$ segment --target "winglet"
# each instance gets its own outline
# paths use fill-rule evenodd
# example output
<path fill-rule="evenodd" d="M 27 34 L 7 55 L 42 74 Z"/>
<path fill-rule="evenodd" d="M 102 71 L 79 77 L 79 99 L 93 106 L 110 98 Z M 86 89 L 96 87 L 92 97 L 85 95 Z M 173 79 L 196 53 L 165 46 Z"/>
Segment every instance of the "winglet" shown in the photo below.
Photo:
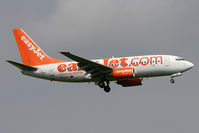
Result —
<path fill-rule="evenodd" d="M 82 60 L 87 61 L 88 61 L 88 60 L 78 56 L 74 55 L 69 52 L 65 52 L 61 51 L 58 53 L 60 53 L 65 56 L 66 56 L 71 59 L 78 62 L 81 62 Z"/>
<path fill-rule="evenodd" d="M 59 51 L 59 53 L 64 54 L 70 54 L 70 52 L 63 51 Z"/>

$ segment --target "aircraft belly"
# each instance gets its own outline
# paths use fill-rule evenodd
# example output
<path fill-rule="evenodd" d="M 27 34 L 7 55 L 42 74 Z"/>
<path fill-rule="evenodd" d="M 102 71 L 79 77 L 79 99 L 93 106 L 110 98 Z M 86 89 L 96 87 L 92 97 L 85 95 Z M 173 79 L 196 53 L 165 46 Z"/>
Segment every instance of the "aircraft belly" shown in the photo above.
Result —
<path fill-rule="evenodd" d="M 89 78 L 83 75 L 58 75 L 50 73 L 49 74 L 47 73 L 43 73 L 45 72 L 41 73 L 35 72 L 24 71 L 22 72 L 25 76 L 26 75 L 38 78 L 49 80 L 54 81 L 69 82 L 91 82 L 93 81 Z"/>

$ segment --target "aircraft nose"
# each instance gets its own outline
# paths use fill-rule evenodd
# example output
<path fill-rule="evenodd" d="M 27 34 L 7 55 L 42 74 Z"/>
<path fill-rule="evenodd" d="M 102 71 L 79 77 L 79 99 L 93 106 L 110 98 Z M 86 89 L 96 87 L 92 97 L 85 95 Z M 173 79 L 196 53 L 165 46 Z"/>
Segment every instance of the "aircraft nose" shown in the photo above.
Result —
<path fill-rule="evenodd" d="M 194 64 L 190 62 L 187 61 L 185 67 L 186 65 L 186 68 L 187 70 L 192 68 L 193 66 L 194 68 Z"/>

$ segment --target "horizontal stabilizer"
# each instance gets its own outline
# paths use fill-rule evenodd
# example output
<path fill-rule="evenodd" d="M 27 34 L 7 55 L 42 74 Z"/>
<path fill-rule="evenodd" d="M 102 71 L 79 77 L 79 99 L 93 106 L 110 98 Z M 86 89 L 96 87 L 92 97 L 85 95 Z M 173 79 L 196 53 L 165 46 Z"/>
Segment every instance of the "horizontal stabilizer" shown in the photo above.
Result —
<path fill-rule="evenodd" d="M 30 66 L 19 63 L 13 61 L 7 60 L 7 62 L 22 70 L 29 71 L 36 71 L 37 69 L 37 68 Z"/>

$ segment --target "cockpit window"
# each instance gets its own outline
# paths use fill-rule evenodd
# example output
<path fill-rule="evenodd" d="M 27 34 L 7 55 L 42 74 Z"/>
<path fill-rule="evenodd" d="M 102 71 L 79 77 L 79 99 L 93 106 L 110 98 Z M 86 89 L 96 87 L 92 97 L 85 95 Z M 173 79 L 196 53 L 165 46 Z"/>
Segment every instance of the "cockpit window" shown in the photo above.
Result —
<path fill-rule="evenodd" d="M 186 60 L 180 57 L 175 59 L 177 60 L 175 61 L 181 61 Z"/>

